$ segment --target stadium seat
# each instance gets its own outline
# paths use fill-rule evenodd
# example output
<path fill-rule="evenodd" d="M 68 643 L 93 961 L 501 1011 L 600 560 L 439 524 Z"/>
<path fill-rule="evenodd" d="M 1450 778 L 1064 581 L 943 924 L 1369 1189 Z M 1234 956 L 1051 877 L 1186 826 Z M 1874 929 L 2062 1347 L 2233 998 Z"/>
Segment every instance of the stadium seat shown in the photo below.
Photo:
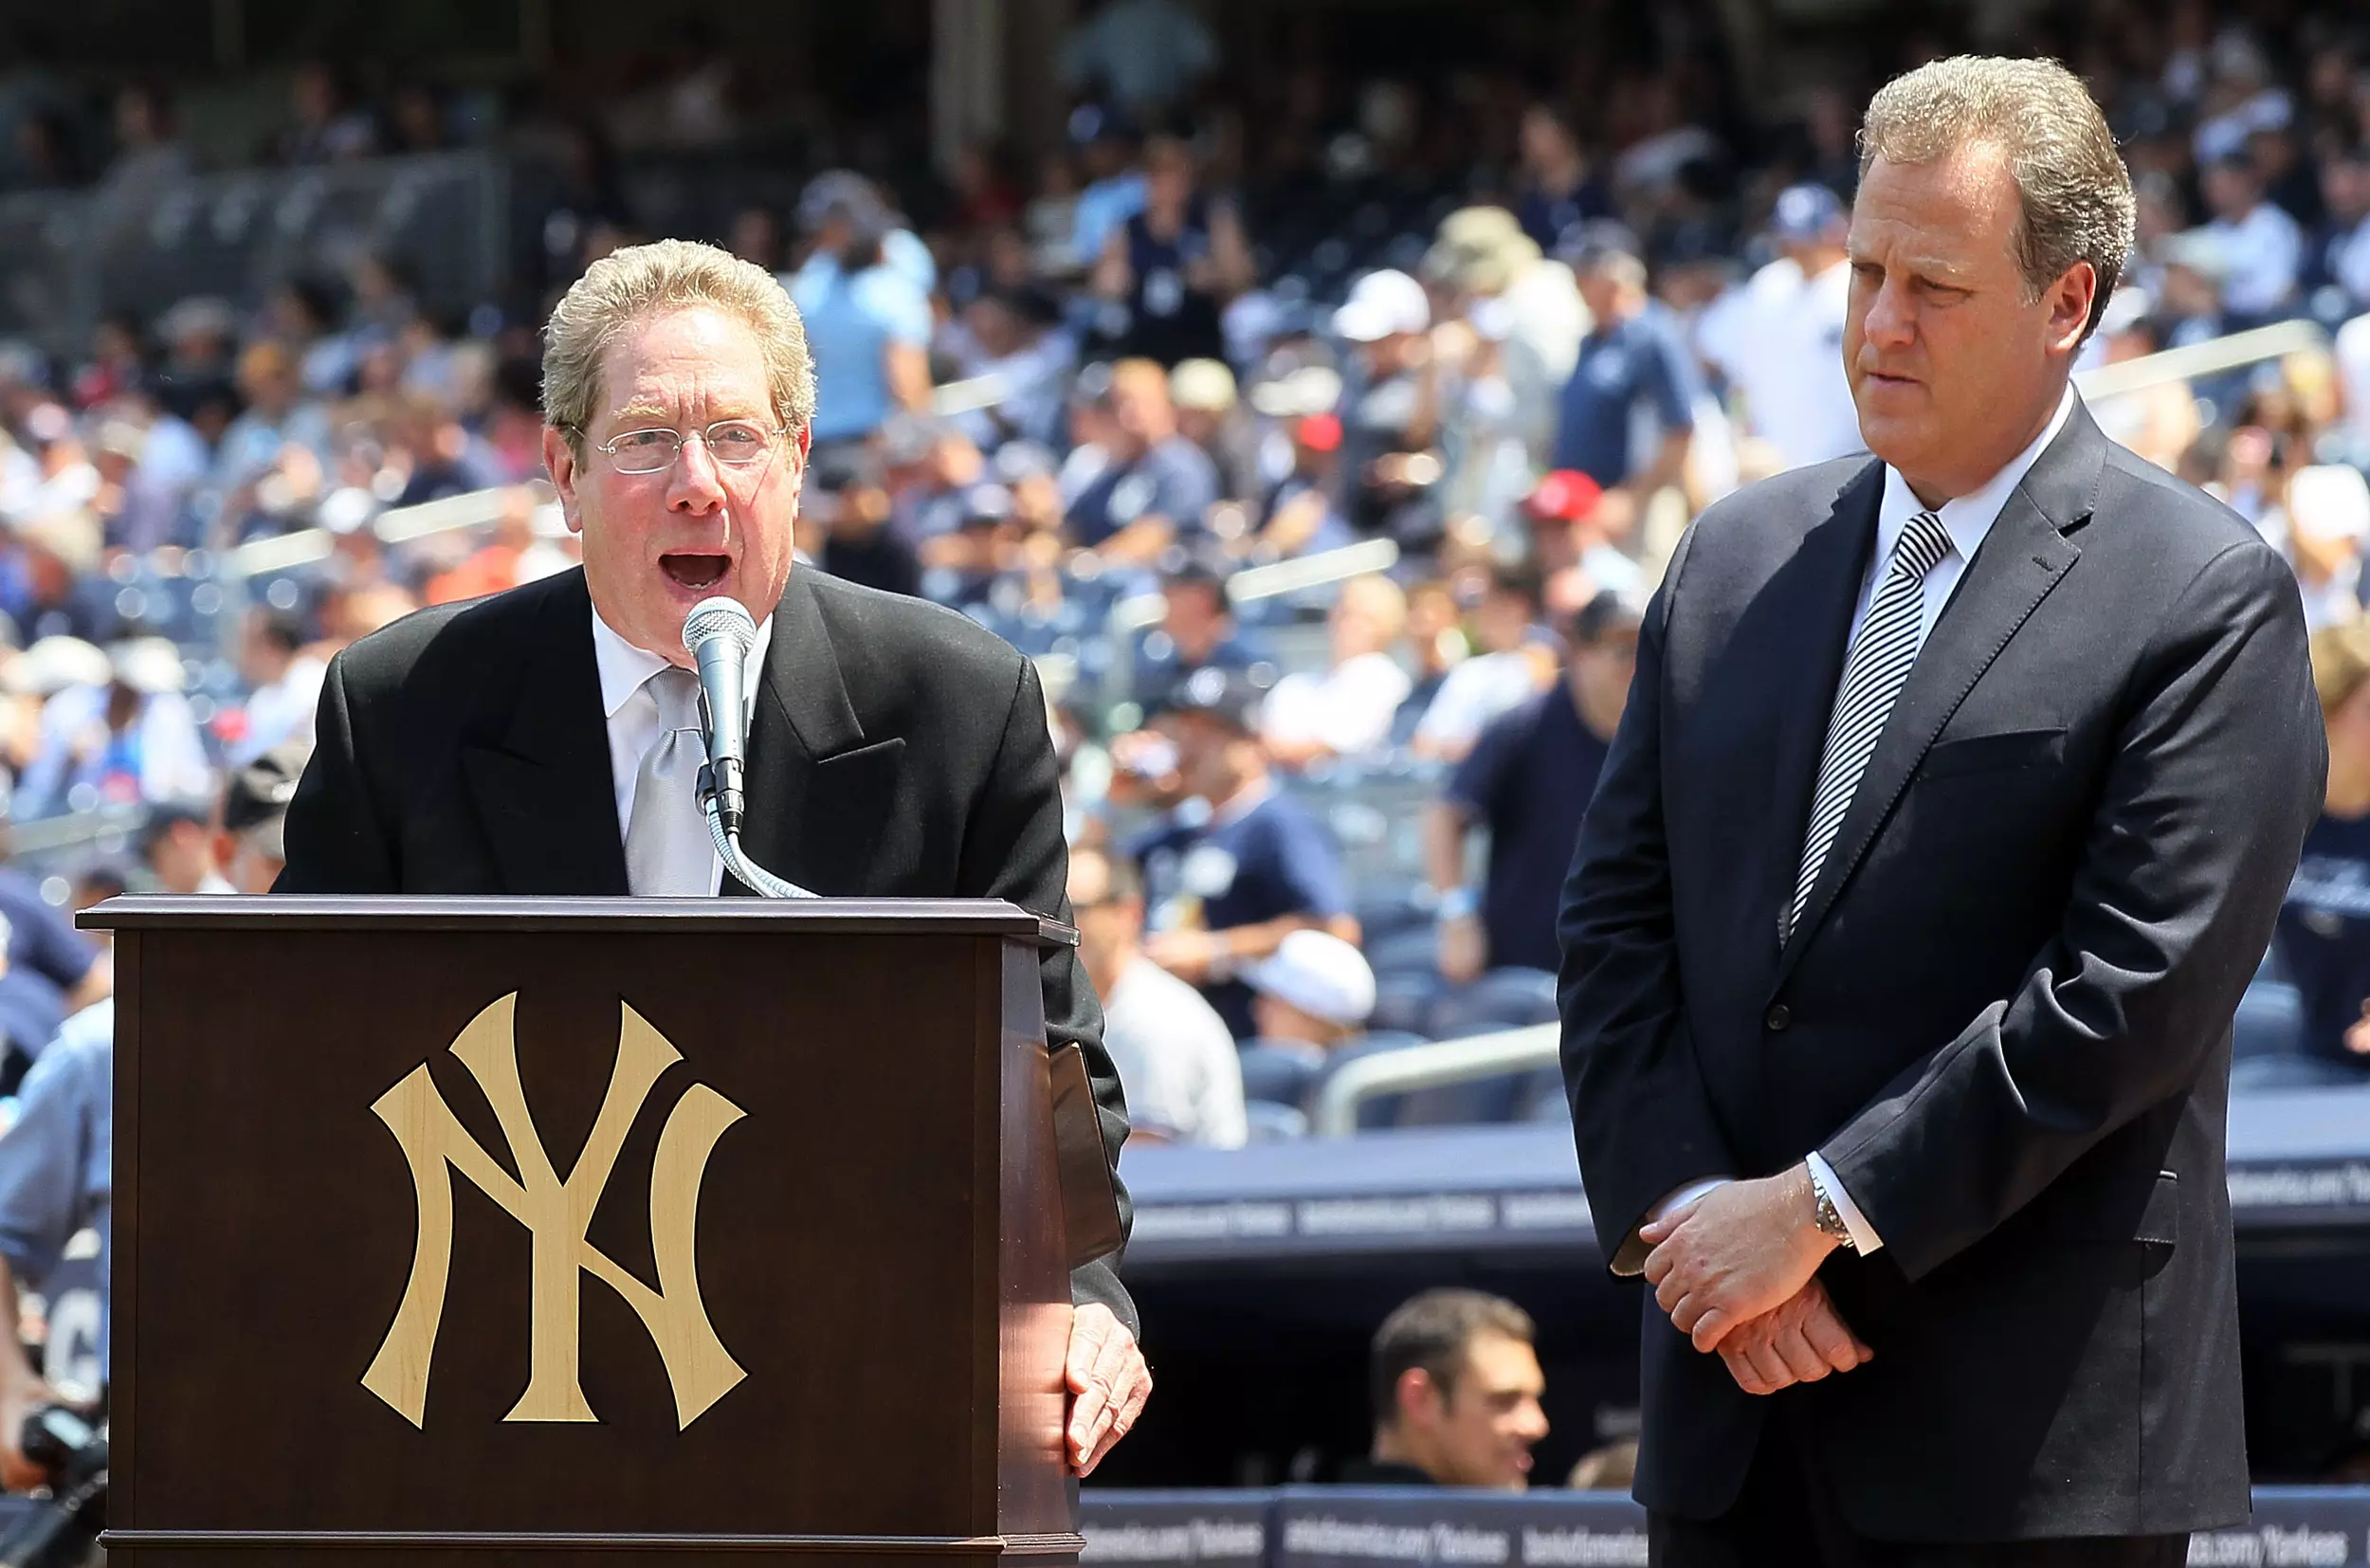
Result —
<path fill-rule="evenodd" d="M 1429 924 L 1410 929 L 1403 929 L 1378 939 L 1369 937 L 1362 947 L 1369 964 L 1377 975 L 1413 974 L 1437 975 L 1438 947 L 1436 933 Z"/>
<path fill-rule="evenodd" d="M 1372 1030 L 1354 1044 L 1333 1053 L 1307 1090 L 1304 1103 L 1312 1113 L 1326 1083 L 1348 1064 L 1386 1052 L 1431 1043 L 1417 1033 L 1387 1030 Z M 1360 1131 L 1412 1124 L 1402 1121 L 1405 1103 L 1415 1095 L 1382 1095 L 1366 1100 L 1359 1107 L 1358 1124 Z"/>
<path fill-rule="evenodd" d="M 2303 1009 L 2300 994 L 2293 986 L 2276 981 L 2258 980 L 2250 984 L 2240 999 L 2233 1021 L 2233 1061 L 2302 1055 L 2305 1051 Z"/>
<path fill-rule="evenodd" d="M 1356 900 L 1353 912 L 1359 923 L 1362 939 L 1368 943 L 1413 930 L 1431 931 L 1434 922 L 1426 885 L 1415 882 L 1398 881 L 1365 889 Z"/>
<path fill-rule="evenodd" d="M 1249 1141 L 1252 1143 L 1285 1141 L 1304 1138 L 1308 1131 L 1308 1119 L 1304 1112 L 1293 1106 L 1259 1100 L 1247 1100 L 1246 1112 Z"/>
<path fill-rule="evenodd" d="M 1377 975 L 1376 1000 L 1369 1020 L 1373 1029 L 1429 1037 L 1431 1016 L 1446 982 L 1433 971 L 1408 971 Z"/>
<path fill-rule="evenodd" d="M 1523 968 L 1491 970 L 1465 986 L 1446 990 L 1434 1004 L 1429 1030 L 1436 1039 L 1449 1039 L 1554 1022 L 1558 1019 L 1557 976 L 1546 971 Z"/>
<path fill-rule="evenodd" d="M 1267 1045 L 1254 1040 L 1240 1047 L 1239 1054 L 1246 1102 L 1298 1107 L 1305 1103 L 1312 1086 L 1324 1068 L 1322 1065 L 1286 1048 Z"/>

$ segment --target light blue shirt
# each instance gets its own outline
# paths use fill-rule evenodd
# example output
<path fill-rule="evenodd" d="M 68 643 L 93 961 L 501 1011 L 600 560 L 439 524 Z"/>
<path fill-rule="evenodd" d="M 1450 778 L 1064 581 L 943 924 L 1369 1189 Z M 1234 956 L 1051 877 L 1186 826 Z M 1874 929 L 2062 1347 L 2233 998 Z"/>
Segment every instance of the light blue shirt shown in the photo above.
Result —
<path fill-rule="evenodd" d="M 71 1238 L 87 1227 L 101 1238 L 96 1271 L 103 1300 L 111 1279 L 110 1220 L 112 1140 L 113 1000 L 101 1000 L 68 1018 L 20 1085 L 18 1119 L 0 1139 L 0 1251 L 21 1282 L 40 1286 L 58 1266 Z M 99 1351 L 103 1364 L 110 1337 L 109 1314 L 101 1313 Z"/>
<path fill-rule="evenodd" d="M 1074 208 L 1073 252 L 1080 265 L 1090 267 L 1100 259 L 1109 235 L 1146 207 L 1147 183 L 1141 172 L 1131 172 L 1091 184 L 1080 195 Z"/>
<path fill-rule="evenodd" d="M 934 324 L 926 292 L 903 271 L 886 264 L 848 276 L 833 266 L 803 268 L 793 283 L 792 296 L 803 319 L 816 376 L 817 409 L 812 427 L 815 441 L 856 440 L 869 434 L 887 418 L 894 407 L 886 369 L 886 351 L 892 343 L 926 348 Z"/>

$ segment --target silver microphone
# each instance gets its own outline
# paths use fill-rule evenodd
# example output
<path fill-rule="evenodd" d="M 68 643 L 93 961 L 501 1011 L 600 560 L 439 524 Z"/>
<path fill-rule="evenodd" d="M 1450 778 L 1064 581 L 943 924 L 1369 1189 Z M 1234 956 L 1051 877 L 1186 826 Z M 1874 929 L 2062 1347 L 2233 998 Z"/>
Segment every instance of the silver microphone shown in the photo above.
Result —
<path fill-rule="evenodd" d="M 727 834 L 738 833 L 744 810 L 743 786 L 748 712 L 745 689 L 746 658 L 756 640 L 757 625 L 747 609 L 733 598 L 718 595 L 699 602 L 689 612 L 684 626 L 684 645 L 695 661 L 702 697 L 703 737 L 720 815 Z"/>

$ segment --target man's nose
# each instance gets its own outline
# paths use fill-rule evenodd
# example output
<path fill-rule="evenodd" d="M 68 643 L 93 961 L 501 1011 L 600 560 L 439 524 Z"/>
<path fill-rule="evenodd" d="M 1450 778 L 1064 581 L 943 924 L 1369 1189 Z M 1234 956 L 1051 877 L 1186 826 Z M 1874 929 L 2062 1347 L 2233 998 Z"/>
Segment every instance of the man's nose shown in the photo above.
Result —
<path fill-rule="evenodd" d="M 719 509 L 728 499 L 720 471 L 708 448 L 703 435 L 696 432 L 684 441 L 670 470 L 667 499 L 668 508 L 702 514 Z"/>
<path fill-rule="evenodd" d="M 1905 285 L 1888 279 L 1879 286 L 1870 301 L 1863 322 L 1863 334 L 1868 339 L 1890 346 L 1905 346 L 1915 336 L 1914 309 Z"/>

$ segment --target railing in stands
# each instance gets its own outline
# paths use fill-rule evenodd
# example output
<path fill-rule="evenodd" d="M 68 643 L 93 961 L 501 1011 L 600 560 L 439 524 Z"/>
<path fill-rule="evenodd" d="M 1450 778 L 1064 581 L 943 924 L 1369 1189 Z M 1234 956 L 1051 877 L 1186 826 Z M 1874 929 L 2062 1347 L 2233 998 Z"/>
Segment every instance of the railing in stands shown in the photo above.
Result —
<path fill-rule="evenodd" d="M 1553 1067 L 1559 1062 L 1559 1028 L 1550 1023 L 1487 1034 L 1388 1050 L 1344 1063 L 1323 1083 L 1311 1114 L 1311 1132 L 1320 1137 L 1346 1137 L 1358 1134 L 1359 1106 L 1368 1100 Z"/>
<path fill-rule="evenodd" d="M 2076 375 L 2075 387 L 2087 400 L 2097 401 L 2142 391 L 2170 382 L 2215 374 L 2326 345 L 2329 336 L 2317 322 L 2298 319 L 2230 334 L 2199 343 L 2168 349 L 2134 359 L 2094 367 Z"/>

